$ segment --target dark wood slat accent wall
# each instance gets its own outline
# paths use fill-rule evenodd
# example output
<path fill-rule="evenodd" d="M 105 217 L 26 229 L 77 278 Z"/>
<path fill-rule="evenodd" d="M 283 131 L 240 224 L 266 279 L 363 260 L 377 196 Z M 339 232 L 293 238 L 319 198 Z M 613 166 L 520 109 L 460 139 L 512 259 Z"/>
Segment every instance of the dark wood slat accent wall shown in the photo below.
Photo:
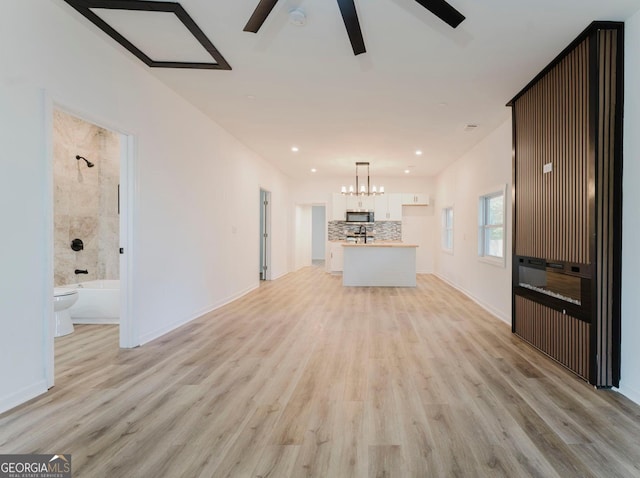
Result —
<path fill-rule="evenodd" d="M 514 333 L 598 387 L 620 386 L 620 328 L 622 201 L 622 145 L 624 54 L 624 24 L 617 22 L 594 22 L 522 91 L 508 104 L 512 106 L 514 153 L 513 215 L 514 219 L 512 329 Z M 568 278 L 580 277 L 580 293 L 564 297 L 557 288 L 558 275 Z M 545 173 L 543 169 L 549 163 L 553 169 Z"/>
<path fill-rule="evenodd" d="M 516 139 L 516 205 L 518 209 L 516 255 L 545 258 L 549 260 L 582 263 L 590 263 L 590 255 L 588 227 L 588 153 L 584 138 L 588 137 L 589 117 L 589 39 L 587 38 L 573 51 L 515 103 Z M 543 166 L 551 162 L 553 169 L 551 173 L 543 174 Z"/>
<path fill-rule="evenodd" d="M 597 351 L 600 364 L 596 367 L 599 383 L 612 383 L 613 365 L 611 358 L 613 333 L 614 301 L 614 242 L 610 231 L 614 230 L 614 201 L 615 127 L 615 117 L 616 81 L 617 31 L 600 31 L 598 35 L 599 91 L 598 120 L 597 169 L 596 220 L 597 234 L 596 250 L 598 267 L 596 281 L 597 304 L 596 321 L 598 330 L 597 339 Z"/>
<path fill-rule="evenodd" d="M 516 332 L 519 336 L 580 376 L 588 380 L 589 372 L 590 325 L 585 322 L 522 297 L 516 297 L 515 305 L 517 316 L 523 318 L 516 323 Z"/>

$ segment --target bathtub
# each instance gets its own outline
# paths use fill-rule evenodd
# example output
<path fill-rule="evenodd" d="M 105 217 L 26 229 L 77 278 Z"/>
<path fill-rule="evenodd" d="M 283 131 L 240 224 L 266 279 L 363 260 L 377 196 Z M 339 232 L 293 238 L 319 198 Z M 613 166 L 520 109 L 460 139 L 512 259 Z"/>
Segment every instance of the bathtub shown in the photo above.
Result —
<path fill-rule="evenodd" d="M 78 290 L 78 300 L 69 310 L 72 322 L 79 324 L 115 324 L 119 323 L 120 310 L 120 299 L 119 280 L 94 280 L 66 286 L 65 287 L 73 288 Z"/>

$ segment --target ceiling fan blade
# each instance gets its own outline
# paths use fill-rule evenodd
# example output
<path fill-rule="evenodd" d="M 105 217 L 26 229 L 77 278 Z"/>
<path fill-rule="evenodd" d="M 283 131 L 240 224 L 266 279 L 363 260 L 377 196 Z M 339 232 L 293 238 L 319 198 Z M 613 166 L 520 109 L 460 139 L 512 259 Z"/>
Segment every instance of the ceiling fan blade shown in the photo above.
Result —
<path fill-rule="evenodd" d="M 338 0 L 338 3 L 355 56 L 365 52 L 366 52 L 363 38 L 354 2 L 354 0 Z"/>
<path fill-rule="evenodd" d="M 444 0 L 415 0 L 420 4 L 453 28 L 455 28 L 466 18 L 461 13 Z"/>
<path fill-rule="evenodd" d="M 260 0 L 260 2 L 254 11 L 252 15 L 243 30 L 243 31 L 257 33 L 276 4 L 278 0 Z"/>

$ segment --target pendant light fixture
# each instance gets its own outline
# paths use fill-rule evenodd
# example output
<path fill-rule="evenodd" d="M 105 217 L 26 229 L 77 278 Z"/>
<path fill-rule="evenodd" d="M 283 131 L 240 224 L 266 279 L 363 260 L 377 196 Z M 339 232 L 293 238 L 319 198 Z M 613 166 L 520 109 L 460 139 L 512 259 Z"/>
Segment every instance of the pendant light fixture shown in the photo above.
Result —
<path fill-rule="evenodd" d="M 376 187 L 376 185 L 370 185 L 370 172 L 369 170 L 370 162 L 356 162 L 356 172 L 355 189 L 352 184 L 348 187 L 343 185 L 340 192 L 344 195 L 359 195 L 363 196 L 380 195 L 384 194 L 384 186 Z M 364 177 L 360 178 L 361 174 L 360 169 L 364 169 L 366 166 L 366 182 Z"/>

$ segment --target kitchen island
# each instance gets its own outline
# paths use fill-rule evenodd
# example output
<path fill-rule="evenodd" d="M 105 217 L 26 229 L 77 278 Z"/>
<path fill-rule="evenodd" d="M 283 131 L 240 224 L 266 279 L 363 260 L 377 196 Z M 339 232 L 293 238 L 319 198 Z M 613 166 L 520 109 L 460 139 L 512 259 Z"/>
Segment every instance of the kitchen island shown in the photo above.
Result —
<path fill-rule="evenodd" d="M 383 243 L 363 244 L 343 243 L 344 253 L 343 286 L 406 287 L 416 287 L 416 251 L 417 245 L 400 243 Z"/>

